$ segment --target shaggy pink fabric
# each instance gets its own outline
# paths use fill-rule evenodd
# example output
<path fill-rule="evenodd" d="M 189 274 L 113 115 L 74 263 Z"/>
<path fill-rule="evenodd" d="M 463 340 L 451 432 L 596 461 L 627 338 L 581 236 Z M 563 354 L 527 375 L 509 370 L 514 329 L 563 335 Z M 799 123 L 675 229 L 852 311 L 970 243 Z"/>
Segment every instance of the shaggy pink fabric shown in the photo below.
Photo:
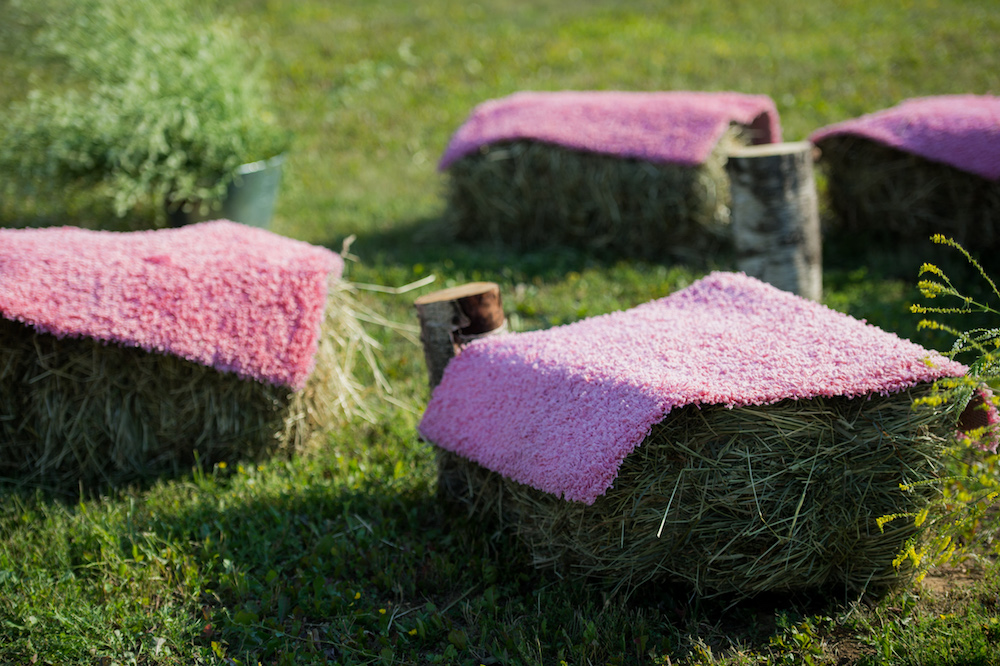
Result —
<path fill-rule="evenodd" d="M 86 230 L 73 227 L 0 230 L 0 315 L 60 337 L 86 337 L 156 352 L 166 352 L 225 372 L 296 389 L 302 388 L 313 367 L 327 295 L 328 279 L 341 277 L 342 258 L 329 250 L 230 221 L 214 221 L 175 229 L 122 233 Z"/>
<path fill-rule="evenodd" d="M 455 161 L 491 143 L 523 139 L 557 144 L 569 148 L 655 162 L 693 166 L 703 164 L 731 122 L 749 126 L 756 132 L 755 143 L 770 143 L 782 140 L 776 104 L 767 96 L 725 92 L 681 92 L 562 91 L 558 92 L 522 92 L 479 104 L 453 136 L 439 163 L 442 172 Z"/>
<path fill-rule="evenodd" d="M 418 427 L 423 438 L 513 479 L 569 500 L 592 503 L 612 486 L 622 461 L 672 409 L 686 405 L 764 405 L 787 399 L 807 399 L 819 396 L 863 396 L 897 392 L 918 383 L 966 373 L 964 366 L 897 336 L 738 273 L 713 273 L 684 290 L 626 311 L 596 317 L 549 330 L 491 337 L 475 341 L 449 363 Z"/>
<path fill-rule="evenodd" d="M 854 135 L 934 161 L 943 163 L 993 181 L 1000 180 L 1000 96 L 951 95 L 910 99 L 891 108 L 828 126 L 813 133 L 809 139 L 816 145 L 828 137 L 840 135 Z"/>

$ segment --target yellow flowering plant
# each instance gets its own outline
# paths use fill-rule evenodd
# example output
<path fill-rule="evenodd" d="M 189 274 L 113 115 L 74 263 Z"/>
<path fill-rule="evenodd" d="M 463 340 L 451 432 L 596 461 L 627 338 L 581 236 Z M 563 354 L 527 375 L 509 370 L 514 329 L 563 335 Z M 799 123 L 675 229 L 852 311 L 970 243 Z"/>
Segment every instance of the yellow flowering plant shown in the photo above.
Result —
<path fill-rule="evenodd" d="M 985 528 L 984 518 L 991 512 L 1000 496 L 1000 458 L 997 454 L 1000 399 L 995 392 L 1000 385 L 1000 328 L 979 326 L 964 330 L 926 317 L 919 322 L 917 329 L 939 331 L 955 337 L 948 354 L 952 358 L 971 359 L 967 375 L 937 380 L 930 394 L 915 401 L 915 407 L 952 403 L 961 408 L 954 445 L 948 453 L 948 474 L 933 482 L 940 485 L 940 496 L 919 513 L 882 516 L 878 521 L 879 527 L 894 519 L 912 519 L 918 531 L 895 560 L 897 566 L 909 565 L 915 568 L 920 578 L 932 567 L 947 563 L 955 558 L 973 557 L 970 545 L 975 542 L 990 544 L 994 531 Z M 939 234 L 932 237 L 932 242 L 957 250 L 988 286 L 986 298 L 970 296 L 956 288 L 946 273 L 935 264 L 923 263 L 919 273 L 918 288 L 925 301 L 949 301 L 941 305 L 913 304 L 910 312 L 920 315 L 978 315 L 988 320 L 1000 315 L 1000 309 L 988 302 L 993 299 L 1000 305 L 1000 291 L 978 261 L 957 241 Z M 911 491 L 914 487 L 902 485 L 903 491 Z"/>

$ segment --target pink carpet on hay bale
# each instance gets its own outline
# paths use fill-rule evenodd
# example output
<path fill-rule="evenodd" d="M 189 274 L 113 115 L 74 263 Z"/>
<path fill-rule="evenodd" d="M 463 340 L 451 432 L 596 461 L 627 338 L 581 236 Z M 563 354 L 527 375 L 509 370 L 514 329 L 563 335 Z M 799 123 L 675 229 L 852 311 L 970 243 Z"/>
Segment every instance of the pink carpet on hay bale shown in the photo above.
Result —
<path fill-rule="evenodd" d="M 339 278 L 343 268 L 342 258 L 329 250 L 234 222 L 221 220 L 172 229 L 135 232 L 92 231 L 73 227 L 0 230 L 0 315 L 59 337 L 88 337 L 99 341 L 167 353 L 238 376 L 300 390 L 312 370 L 326 303 L 329 278 Z"/>
<path fill-rule="evenodd" d="M 674 294 L 630 309 L 543 331 L 495 336 L 475 341 L 451 361 L 432 396 L 418 429 L 423 438 L 515 480 L 569 500 L 591 504 L 613 485 L 622 461 L 672 409 L 688 405 L 768 405 L 782 400 L 834 396 L 856 397 L 897 392 L 919 383 L 966 373 L 966 367 L 883 330 L 741 274 L 716 272 Z"/>
<path fill-rule="evenodd" d="M 770 143 L 782 140 L 776 104 L 767 96 L 725 92 L 686 92 L 561 91 L 557 92 L 521 92 L 477 105 L 466 121 L 454 134 L 439 163 L 442 172 L 455 161 L 492 143 L 522 139 L 557 144 L 568 148 L 654 162 L 693 166 L 704 163 L 731 123 L 749 126 L 755 132 L 754 143 Z"/>
<path fill-rule="evenodd" d="M 811 142 L 818 144 L 829 137 L 843 135 L 854 135 L 937 162 L 943 163 L 993 181 L 1000 181 L 1000 96 L 946 95 L 906 100 L 894 107 L 831 125 L 814 132 L 810 137 Z"/>

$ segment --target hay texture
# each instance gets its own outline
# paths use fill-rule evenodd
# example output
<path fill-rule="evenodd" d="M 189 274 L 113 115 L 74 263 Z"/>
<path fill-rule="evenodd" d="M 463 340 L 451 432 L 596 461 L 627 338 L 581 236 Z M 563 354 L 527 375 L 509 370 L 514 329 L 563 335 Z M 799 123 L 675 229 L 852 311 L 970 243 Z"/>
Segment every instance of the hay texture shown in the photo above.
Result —
<path fill-rule="evenodd" d="M 602 579 L 617 588 L 633 589 L 651 580 L 687 583 L 698 593 L 748 595 L 840 586 L 848 590 L 876 589 L 898 579 L 891 563 L 913 531 L 912 521 L 893 521 L 881 532 L 875 522 L 882 515 L 920 511 L 933 492 L 928 485 L 904 494 L 899 484 L 935 479 L 942 471 L 944 450 L 954 441 L 954 406 L 913 410 L 912 399 L 925 393 L 936 378 L 965 374 L 965 367 L 883 331 L 740 274 L 715 273 L 680 292 L 633 309 L 546 331 L 496 337 L 474 342 L 449 364 L 420 424 L 421 435 L 439 447 L 440 489 L 483 517 L 494 517 L 519 535 L 537 565 Z"/>
<path fill-rule="evenodd" d="M 725 169 L 726 153 L 733 144 L 779 142 L 781 133 L 776 109 L 770 98 L 732 93 L 671 92 L 649 93 L 603 92 L 524 92 L 478 105 L 450 141 L 438 167 L 448 175 L 446 220 L 457 237 L 464 240 L 486 240 L 520 249 L 564 245 L 622 255 L 650 258 L 689 257 L 726 246 L 729 214 L 729 187 Z"/>
<path fill-rule="evenodd" d="M 18 480 L 57 484 L 114 482 L 187 469 L 197 460 L 209 463 L 301 451 L 335 422 L 363 406 L 363 388 L 354 377 L 353 364 L 367 338 L 354 316 L 351 287 L 341 281 L 342 259 L 328 250 L 225 220 L 168 230 L 119 233 L 68 228 L 0 230 L 0 475 Z"/>
<path fill-rule="evenodd" d="M 815 132 L 809 139 L 821 150 L 819 165 L 828 180 L 827 197 L 833 216 L 826 223 L 828 236 L 886 241 L 925 240 L 935 232 L 947 235 L 977 251 L 995 248 L 1000 240 L 1000 130 L 1000 97 L 963 95 L 910 99 L 895 107 L 829 126 Z"/>

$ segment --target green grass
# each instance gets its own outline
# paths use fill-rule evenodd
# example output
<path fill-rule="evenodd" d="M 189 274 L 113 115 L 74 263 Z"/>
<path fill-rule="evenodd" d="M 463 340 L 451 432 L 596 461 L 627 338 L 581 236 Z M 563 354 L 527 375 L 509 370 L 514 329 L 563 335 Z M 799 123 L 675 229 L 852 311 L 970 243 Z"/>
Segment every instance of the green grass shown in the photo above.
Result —
<path fill-rule="evenodd" d="M 352 423 L 330 434 L 329 445 L 304 457 L 249 467 L 233 459 L 227 465 L 114 491 L 66 493 L 4 481 L 0 495 L 0 663 L 5 664 L 684 664 L 996 664 L 1000 583 L 989 545 L 966 586 L 916 587 L 873 601 L 830 594 L 757 600 L 736 605 L 695 599 L 666 585 L 624 601 L 582 584 L 534 571 L 510 536 L 473 523 L 436 500 L 433 454 L 414 434 L 419 412 L 428 397 L 421 350 L 393 331 L 378 331 L 385 369 L 406 409 L 390 408 L 379 424 Z M 623 3 L 605 0 L 472 3 L 456 0 L 346 0 L 342 2 L 241 0 L 219 5 L 244 15 L 251 29 L 266 34 L 275 51 L 271 71 L 283 118 L 296 135 L 274 224 L 278 232 L 338 249 L 346 236 L 357 235 L 347 277 L 358 282 L 398 286 L 433 273 L 435 285 L 405 295 L 363 294 L 366 303 L 398 322 L 416 323 L 411 300 L 422 291 L 482 278 L 500 283 L 507 313 L 519 329 L 542 328 L 634 305 L 680 288 L 719 264 L 684 266 L 610 261 L 571 251 L 520 254 L 444 242 L 433 230 L 443 208 L 443 177 L 434 167 L 449 138 L 475 103 L 525 89 L 699 89 L 771 94 L 780 109 L 786 139 L 802 139 L 818 127 L 920 95 L 1000 92 L 1000 16 L 991 0 L 879 2 L 792 0 L 757 3 L 716 0 Z M 827 304 L 932 347 L 948 343 L 918 330 L 907 306 L 917 298 L 916 277 L 921 261 L 945 263 L 948 253 L 927 243 L 923 257 L 897 256 L 893 251 L 839 252 L 827 244 L 825 284 Z M 0 91 L 0 97 L 22 90 L 24 74 L 0 47 Z"/>

